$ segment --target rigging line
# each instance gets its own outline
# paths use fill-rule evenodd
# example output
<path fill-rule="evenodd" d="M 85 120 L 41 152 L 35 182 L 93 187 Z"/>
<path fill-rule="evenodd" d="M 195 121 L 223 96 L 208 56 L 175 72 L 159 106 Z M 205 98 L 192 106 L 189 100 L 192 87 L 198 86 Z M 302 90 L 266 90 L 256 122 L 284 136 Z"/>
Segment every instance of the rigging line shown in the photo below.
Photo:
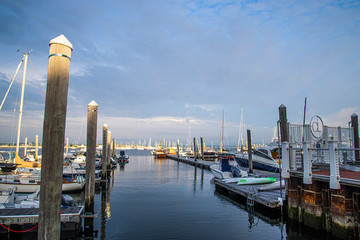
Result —
<path fill-rule="evenodd" d="M 30 57 L 29 55 L 29 60 L 32 68 L 34 72 L 35 78 L 37 82 L 44 97 L 45 100 L 45 95 L 42 87 L 41 86 L 39 80 L 38 82 L 38 78 L 34 67 L 33 66 L 32 62 L 30 58 Z"/>
<path fill-rule="evenodd" d="M 0 111 L 4 103 L 9 92 L 14 81 L 19 70 L 21 65 L 24 60 L 24 58 L 23 58 L 20 63 L 19 63 L 13 78 L 7 91 L 1 104 L 0 109 Z"/>

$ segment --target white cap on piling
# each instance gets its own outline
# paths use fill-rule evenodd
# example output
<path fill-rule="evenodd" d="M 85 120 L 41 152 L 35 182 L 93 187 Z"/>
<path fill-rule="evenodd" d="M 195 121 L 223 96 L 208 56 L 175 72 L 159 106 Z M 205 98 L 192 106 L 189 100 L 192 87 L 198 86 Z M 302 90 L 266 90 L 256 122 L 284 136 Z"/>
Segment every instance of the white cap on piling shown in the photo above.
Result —
<path fill-rule="evenodd" d="M 93 100 L 87 105 L 90 106 L 98 106 L 98 104 Z"/>
<path fill-rule="evenodd" d="M 55 38 L 50 41 L 49 45 L 54 44 L 61 44 L 70 48 L 72 49 L 70 50 L 73 50 L 73 46 L 69 40 L 68 40 L 63 34 Z"/>

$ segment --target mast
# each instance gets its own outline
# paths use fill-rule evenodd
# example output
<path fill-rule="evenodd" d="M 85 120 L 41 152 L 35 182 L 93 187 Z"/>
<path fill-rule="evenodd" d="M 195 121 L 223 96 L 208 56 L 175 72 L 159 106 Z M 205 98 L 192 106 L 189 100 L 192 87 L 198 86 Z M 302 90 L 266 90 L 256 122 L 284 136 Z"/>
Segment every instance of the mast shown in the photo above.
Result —
<path fill-rule="evenodd" d="M 238 142 L 237 146 L 237 150 L 241 148 L 242 151 L 243 134 L 243 126 L 244 128 L 243 123 L 243 108 L 241 108 L 241 116 L 239 129 Z"/>
<path fill-rule="evenodd" d="M 24 65 L 23 72 L 22 87 L 21 98 L 19 112 L 18 128 L 17 137 L 16 153 L 14 154 L 18 156 L 19 154 L 20 135 L 21 123 L 22 118 L 23 102 L 24 98 L 25 82 L 26 76 L 27 62 L 29 54 L 29 53 L 25 54 L 24 55 Z"/>

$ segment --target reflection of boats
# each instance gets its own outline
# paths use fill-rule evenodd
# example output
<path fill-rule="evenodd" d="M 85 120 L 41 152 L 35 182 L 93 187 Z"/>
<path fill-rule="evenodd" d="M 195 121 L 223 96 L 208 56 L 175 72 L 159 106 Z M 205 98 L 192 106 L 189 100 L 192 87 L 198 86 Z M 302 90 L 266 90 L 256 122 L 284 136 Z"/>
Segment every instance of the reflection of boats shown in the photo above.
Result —
<path fill-rule="evenodd" d="M 233 155 L 229 154 L 223 154 L 219 156 L 219 163 L 211 164 L 210 169 L 213 175 L 217 178 L 222 179 L 226 179 L 236 177 L 246 177 L 248 174 L 244 171 L 238 168 L 238 165 L 235 160 Z"/>
<path fill-rule="evenodd" d="M 274 172 L 278 172 L 279 170 L 279 165 L 277 161 L 275 159 L 277 158 L 279 149 L 278 146 L 266 146 L 264 147 L 260 147 L 256 149 L 253 150 L 252 155 L 253 166 L 256 170 L 257 169 Z M 247 167 L 249 167 L 249 159 L 248 154 L 242 153 L 238 153 L 234 155 L 237 162 L 240 166 Z"/>
<path fill-rule="evenodd" d="M 6 190 L 13 186 L 17 186 L 16 193 L 27 193 L 34 192 L 40 189 L 41 177 L 40 175 L 0 175 L 0 191 Z M 85 181 L 83 177 L 78 175 L 74 177 L 69 177 L 63 178 L 62 187 L 62 191 L 65 192 L 81 191 L 85 185 Z"/>

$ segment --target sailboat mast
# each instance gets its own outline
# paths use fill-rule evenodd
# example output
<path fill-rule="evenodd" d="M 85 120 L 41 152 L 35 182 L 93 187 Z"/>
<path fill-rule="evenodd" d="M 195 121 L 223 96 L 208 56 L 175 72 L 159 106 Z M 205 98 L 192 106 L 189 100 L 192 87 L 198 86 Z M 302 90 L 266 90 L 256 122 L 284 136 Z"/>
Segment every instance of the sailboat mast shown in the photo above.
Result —
<path fill-rule="evenodd" d="M 29 54 L 29 53 L 25 54 L 24 55 L 24 66 L 23 71 L 22 88 L 20 104 L 19 113 L 18 127 L 17 138 L 16 153 L 14 154 L 19 155 L 19 150 L 20 138 L 21 120 L 22 120 L 23 102 L 24 98 L 25 82 L 26 76 L 27 62 Z"/>
<path fill-rule="evenodd" d="M 224 152 L 223 151 L 223 143 L 224 127 L 224 111 L 223 109 L 222 122 L 221 126 L 220 139 L 219 147 L 220 149 L 220 153 Z"/>

